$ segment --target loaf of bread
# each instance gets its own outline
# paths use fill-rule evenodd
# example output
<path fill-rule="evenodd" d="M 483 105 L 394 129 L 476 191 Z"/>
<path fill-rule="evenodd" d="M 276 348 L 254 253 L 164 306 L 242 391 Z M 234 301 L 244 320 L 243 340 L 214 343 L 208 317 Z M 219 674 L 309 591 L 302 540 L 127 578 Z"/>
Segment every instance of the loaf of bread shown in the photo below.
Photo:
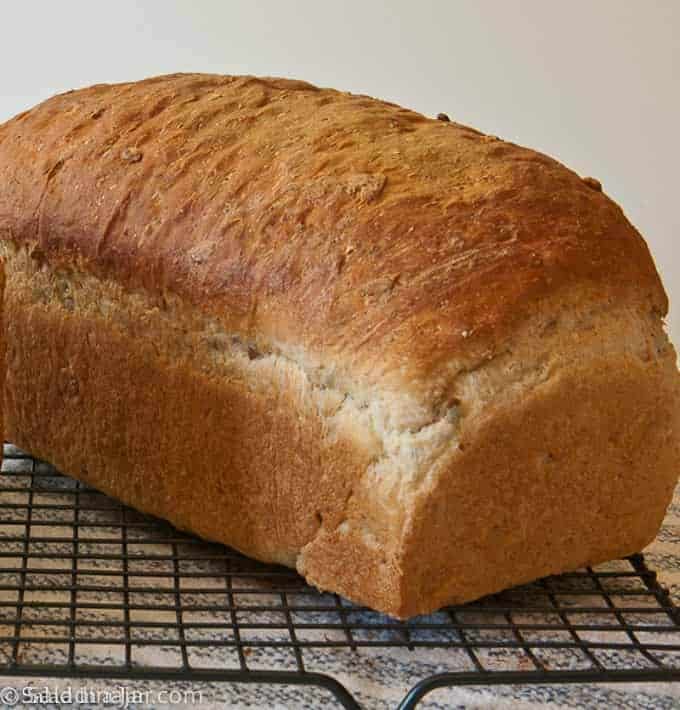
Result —
<path fill-rule="evenodd" d="M 583 179 L 551 158 L 445 119 L 431 119 L 390 103 L 283 79 L 192 74 L 92 87 L 56 96 L 0 127 L 0 245 L 6 265 L 7 382 L 5 387 L 7 438 L 65 472 L 137 508 L 262 560 L 295 567 L 311 583 L 397 617 L 409 617 L 547 575 L 639 551 L 655 536 L 673 492 L 680 461 L 680 386 L 675 353 L 665 334 L 666 295 L 645 242 L 594 179 Z"/>

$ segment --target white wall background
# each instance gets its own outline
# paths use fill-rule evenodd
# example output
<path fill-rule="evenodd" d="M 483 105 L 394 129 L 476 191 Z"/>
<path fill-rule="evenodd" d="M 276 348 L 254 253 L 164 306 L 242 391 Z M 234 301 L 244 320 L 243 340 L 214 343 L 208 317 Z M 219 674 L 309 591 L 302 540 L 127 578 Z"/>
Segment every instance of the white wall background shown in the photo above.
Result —
<path fill-rule="evenodd" d="M 430 115 L 444 110 L 456 120 L 550 154 L 582 174 L 596 176 L 648 240 L 671 299 L 670 331 L 680 345 L 680 177 L 680 0 L 494 0 L 418 0 L 192 1 L 40 2 L 15 0 L 3 3 L 0 21 L 0 122 L 56 92 L 97 82 L 129 80 L 171 71 L 199 71 L 287 76 L 392 100 Z"/>

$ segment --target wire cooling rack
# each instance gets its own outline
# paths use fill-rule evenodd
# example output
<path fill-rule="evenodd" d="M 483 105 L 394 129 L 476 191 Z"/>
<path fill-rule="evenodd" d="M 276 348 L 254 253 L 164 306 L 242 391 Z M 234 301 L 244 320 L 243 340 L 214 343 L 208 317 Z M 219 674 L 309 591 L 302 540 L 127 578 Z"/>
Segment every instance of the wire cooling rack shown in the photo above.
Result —
<path fill-rule="evenodd" d="M 375 675 L 386 674 L 411 687 L 399 707 L 412 708 L 431 690 L 448 685 L 476 685 L 680 680 L 680 613 L 639 554 L 600 567 L 546 579 L 481 600 L 402 623 L 311 588 L 291 570 L 260 564 L 220 545 L 209 544 L 173 530 L 167 523 L 142 515 L 66 476 L 6 443 L 0 481 L 0 675 L 58 677 L 270 683 L 323 686 L 346 709 L 360 706 L 337 677 L 347 677 L 368 664 Z"/>

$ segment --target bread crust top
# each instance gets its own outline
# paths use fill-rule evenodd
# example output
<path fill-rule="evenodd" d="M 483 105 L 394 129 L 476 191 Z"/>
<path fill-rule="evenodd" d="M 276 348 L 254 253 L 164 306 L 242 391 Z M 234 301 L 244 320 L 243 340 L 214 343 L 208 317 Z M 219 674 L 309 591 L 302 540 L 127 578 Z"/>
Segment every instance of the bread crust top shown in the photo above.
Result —
<path fill-rule="evenodd" d="M 301 353 L 314 368 L 325 368 L 336 382 L 350 376 L 355 384 L 408 391 L 417 398 L 446 399 L 446 380 L 502 348 L 515 329 L 558 293 L 578 294 L 577 299 L 628 303 L 666 315 L 667 299 L 645 241 L 594 180 L 586 180 L 549 157 L 452 122 L 431 119 L 391 103 L 286 79 L 177 73 L 122 85 L 98 85 L 54 97 L 0 126 L 0 237 L 28 248 L 35 258 L 88 272 L 163 299 L 177 297 L 212 314 L 259 347 Z"/>

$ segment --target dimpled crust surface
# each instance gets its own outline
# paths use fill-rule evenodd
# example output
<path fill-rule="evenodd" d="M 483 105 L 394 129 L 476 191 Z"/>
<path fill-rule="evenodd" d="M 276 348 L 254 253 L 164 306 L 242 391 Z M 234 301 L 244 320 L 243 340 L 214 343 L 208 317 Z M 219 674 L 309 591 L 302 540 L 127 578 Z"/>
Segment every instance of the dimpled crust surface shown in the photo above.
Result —
<path fill-rule="evenodd" d="M 676 481 L 678 460 L 678 378 L 674 352 L 662 329 L 667 300 L 647 247 L 618 207 L 592 182 L 545 156 L 450 122 L 432 120 L 392 104 L 285 79 L 177 74 L 122 85 L 100 85 L 54 97 L 0 127 L 0 240 L 7 265 L 7 438 L 107 492 L 207 538 L 226 542 L 253 556 L 297 567 L 311 582 L 397 616 L 409 616 L 548 574 L 636 551 L 655 535 Z"/>

